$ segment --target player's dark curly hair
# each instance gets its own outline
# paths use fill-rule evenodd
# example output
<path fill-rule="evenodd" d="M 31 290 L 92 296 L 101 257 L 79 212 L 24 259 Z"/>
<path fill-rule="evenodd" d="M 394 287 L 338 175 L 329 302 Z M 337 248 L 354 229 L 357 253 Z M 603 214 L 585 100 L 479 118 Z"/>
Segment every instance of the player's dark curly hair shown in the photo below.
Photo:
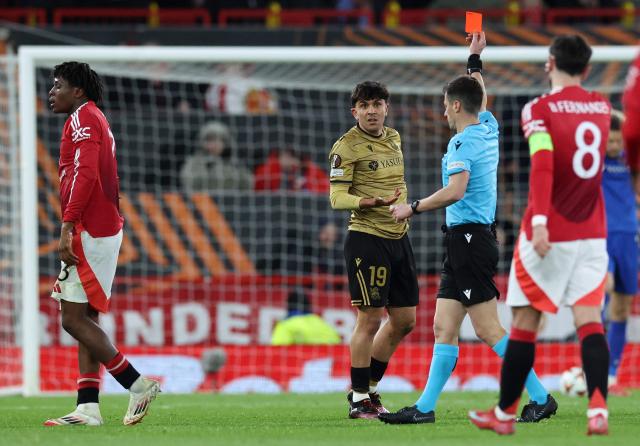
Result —
<path fill-rule="evenodd" d="M 351 96 L 351 106 L 354 108 L 358 101 L 367 101 L 375 99 L 381 99 L 387 101 L 388 103 L 390 95 L 385 85 L 376 81 L 366 81 L 358 84 L 353 90 Z"/>
<path fill-rule="evenodd" d="M 83 89 L 87 98 L 93 101 L 98 105 L 102 105 L 103 93 L 103 84 L 101 79 L 97 73 L 86 63 L 70 61 L 55 66 L 53 72 L 53 77 L 65 79 L 70 86 Z"/>
<path fill-rule="evenodd" d="M 460 101 L 464 110 L 470 114 L 477 114 L 481 109 L 484 93 L 481 84 L 474 78 L 468 75 L 461 75 L 448 83 L 443 89 L 443 93 L 445 93 L 449 102 L 450 103 L 456 100 Z"/>
<path fill-rule="evenodd" d="M 550 46 L 550 54 L 554 56 L 557 68 L 562 71 L 572 76 L 580 75 L 585 71 L 587 67 L 592 54 L 592 51 L 585 39 L 578 35 L 565 35 L 555 37 Z"/>

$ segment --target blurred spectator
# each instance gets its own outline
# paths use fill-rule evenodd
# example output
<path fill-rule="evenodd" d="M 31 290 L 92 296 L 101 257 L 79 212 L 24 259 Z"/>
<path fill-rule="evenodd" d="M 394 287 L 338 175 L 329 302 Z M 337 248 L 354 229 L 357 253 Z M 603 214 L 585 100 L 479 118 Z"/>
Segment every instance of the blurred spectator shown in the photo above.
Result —
<path fill-rule="evenodd" d="M 299 156 L 292 148 L 285 148 L 272 150 L 265 163 L 257 167 L 255 173 L 255 191 L 275 191 L 279 190 L 296 191 L 308 191 L 313 193 L 322 194 L 328 193 L 329 187 L 329 181 L 326 172 L 312 161 L 308 156 Z"/>
<path fill-rule="evenodd" d="M 334 221 L 328 221 L 320 227 L 315 245 L 312 249 L 312 258 L 315 264 L 312 267 L 312 271 L 317 273 L 326 274 L 340 275 L 344 273 L 344 264 L 342 255 L 341 236 L 343 232 L 338 227 Z"/>
<path fill-rule="evenodd" d="M 343 238 L 343 233 L 333 220 L 321 219 L 316 233 L 306 228 L 302 231 L 291 231 L 289 235 L 287 253 L 290 254 L 287 263 L 287 269 L 291 272 L 302 272 L 306 274 L 319 274 L 340 275 L 344 274 L 344 262 L 342 246 Z"/>
<path fill-rule="evenodd" d="M 273 93 L 262 85 L 259 79 L 249 77 L 250 65 L 236 64 L 229 63 L 217 65 L 217 71 L 212 74 L 214 81 L 209 87 L 205 95 L 205 104 L 207 109 L 235 115 L 248 114 L 268 114 L 275 113 L 278 107 Z"/>
<path fill-rule="evenodd" d="M 161 129 L 162 135 L 152 134 L 149 128 L 139 122 L 133 123 L 125 122 L 121 120 L 119 124 L 121 129 L 127 129 L 128 133 L 123 137 L 122 145 L 129 146 L 131 150 L 122 150 L 119 155 L 119 162 L 122 166 L 122 178 L 123 190 L 135 190 L 141 187 L 147 190 L 159 188 L 174 190 L 180 188 L 180 179 L 178 174 L 181 170 L 191 149 L 193 136 L 183 126 L 179 125 Z M 175 122 L 180 122 L 184 115 L 181 106 L 172 117 Z M 157 141 L 161 142 L 158 146 L 152 145 L 156 149 L 149 153 L 148 141 Z M 142 184 L 138 175 L 141 171 L 144 185 Z M 124 134 L 122 131 L 116 134 Z"/>
<path fill-rule="evenodd" d="M 306 275 L 313 274 L 320 274 L 339 275 L 344 274 L 344 260 L 342 256 L 342 247 L 344 231 L 338 230 L 345 225 L 321 217 L 319 222 L 311 217 L 300 217 L 301 212 L 309 212 L 308 216 L 317 215 L 324 206 L 317 207 L 318 200 L 306 200 L 301 197 L 285 197 L 275 196 L 268 201 L 275 207 L 280 209 L 278 217 L 272 217 L 270 225 L 265 225 L 262 250 L 256 261 L 256 268 L 264 274 Z M 274 218 L 282 218 L 274 223 Z"/>
<path fill-rule="evenodd" d="M 232 143 L 229 129 L 225 124 L 218 122 L 209 122 L 202 127 L 199 134 L 198 143 L 199 148 L 197 152 L 190 156 L 185 163 L 180 173 L 181 183 L 184 188 L 189 191 L 250 190 L 253 185 L 253 178 L 251 172 L 246 168 L 236 165 L 232 160 Z"/>
<path fill-rule="evenodd" d="M 368 10 L 373 11 L 373 7 L 372 0 L 336 0 L 336 9 L 340 11 L 364 11 Z M 364 27 L 374 25 L 371 23 L 369 23 L 368 17 L 364 16 L 358 19 L 357 25 Z"/>
<path fill-rule="evenodd" d="M 309 299 L 304 290 L 300 289 L 291 291 L 287 298 L 287 315 L 285 319 L 277 323 L 272 334 L 271 344 L 280 346 L 291 345 L 316 345 L 341 344 L 341 339 L 337 331 L 319 316 L 312 313 L 312 307 Z"/>
<path fill-rule="evenodd" d="M 598 7 L 598 0 L 543 0 L 547 7 L 552 8 L 569 8 Z"/>

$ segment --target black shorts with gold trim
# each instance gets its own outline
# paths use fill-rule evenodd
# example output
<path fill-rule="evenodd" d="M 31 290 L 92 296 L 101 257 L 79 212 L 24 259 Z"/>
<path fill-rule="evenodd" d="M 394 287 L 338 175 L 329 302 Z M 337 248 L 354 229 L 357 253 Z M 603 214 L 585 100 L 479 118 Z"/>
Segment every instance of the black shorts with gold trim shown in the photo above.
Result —
<path fill-rule="evenodd" d="M 389 239 L 357 231 L 349 231 L 345 243 L 344 249 L 352 306 L 365 307 L 409 307 L 418 305 L 419 296 L 415 260 L 409 239 L 406 233 L 401 239 Z"/>

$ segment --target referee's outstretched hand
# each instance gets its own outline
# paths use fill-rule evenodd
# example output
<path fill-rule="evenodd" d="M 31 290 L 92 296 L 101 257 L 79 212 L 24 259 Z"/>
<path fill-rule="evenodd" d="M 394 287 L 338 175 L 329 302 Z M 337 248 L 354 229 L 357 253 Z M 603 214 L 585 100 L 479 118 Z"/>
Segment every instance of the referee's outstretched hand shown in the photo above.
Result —
<path fill-rule="evenodd" d="M 401 204 L 397 205 L 390 206 L 390 211 L 397 224 L 408 219 L 413 215 L 413 211 L 410 205 L 406 204 Z"/>
<path fill-rule="evenodd" d="M 467 35 L 466 40 L 470 45 L 470 54 L 476 54 L 480 55 L 486 46 L 487 46 L 485 34 L 484 32 L 475 33 Z"/>

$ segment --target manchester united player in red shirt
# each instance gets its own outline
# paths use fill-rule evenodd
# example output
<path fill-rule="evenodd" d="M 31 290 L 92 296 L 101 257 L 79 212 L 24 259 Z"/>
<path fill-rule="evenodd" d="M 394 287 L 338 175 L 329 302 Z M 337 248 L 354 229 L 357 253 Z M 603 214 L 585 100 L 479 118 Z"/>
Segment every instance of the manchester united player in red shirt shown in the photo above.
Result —
<path fill-rule="evenodd" d="M 119 193 L 115 141 L 106 118 L 97 105 L 101 103 L 103 88 L 100 77 L 86 63 L 68 62 L 54 67 L 53 86 L 49 92 L 49 104 L 54 113 L 68 114 L 61 139 L 59 167 L 61 212 L 63 218 L 59 247 L 62 270 L 51 295 L 60 302 L 63 328 L 79 343 L 78 357 L 79 365 L 77 408 L 68 415 L 45 421 L 46 426 L 75 425 L 102 425 L 98 402 L 101 363 L 123 387 L 130 391 L 130 403 L 123 421 L 125 425 L 137 423 L 146 415 L 149 405 L 160 390 L 158 382 L 141 376 L 112 343 L 99 325 L 98 312 L 107 312 L 122 236 L 123 219 L 118 207 Z"/>
<path fill-rule="evenodd" d="M 542 312 L 557 312 L 559 305 L 571 306 L 579 339 L 589 395 L 588 434 L 608 434 L 607 389 L 609 353 L 602 324 L 600 311 L 604 296 L 607 268 L 605 208 L 601 188 L 603 165 L 610 124 L 611 106 L 601 95 L 583 90 L 581 83 L 588 73 L 591 48 L 580 36 L 559 36 L 552 42 L 546 67 L 551 83 L 552 91 L 529 102 L 522 110 L 522 128 L 528 141 L 531 158 L 530 189 L 528 206 L 524 215 L 511 269 L 506 303 L 513 307 L 513 326 L 502 367 L 500 400 L 496 407 L 487 411 L 471 411 L 469 415 L 472 422 L 482 429 L 490 429 L 500 434 L 514 433 L 515 414 L 526 377 L 534 363 L 536 333 Z"/>
<path fill-rule="evenodd" d="M 623 98 L 623 102 L 625 117 L 623 128 L 624 146 L 627 152 L 627 157 L 630 168 L 636 176 L 640 170 L 640 53 L 629 68 Z M 640 192 L 640 188 L 636 177 L 636 191 Z"/>

